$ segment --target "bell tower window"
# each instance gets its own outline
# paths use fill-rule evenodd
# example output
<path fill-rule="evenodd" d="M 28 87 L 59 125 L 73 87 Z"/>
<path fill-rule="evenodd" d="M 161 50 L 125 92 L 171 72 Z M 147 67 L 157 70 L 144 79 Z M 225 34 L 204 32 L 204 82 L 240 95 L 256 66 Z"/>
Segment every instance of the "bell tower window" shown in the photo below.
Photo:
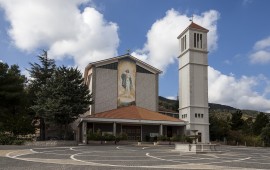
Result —
<path fill-rule="evenodd" d="M 202 34 L 198 33 L 194 33 L 194 48 L 198 48 L 202 49 Z"/>
<path fill-rule="evenodd" d="M 186 35 L 184 35 L 181 39 L 181 51 L 182 53 L 185 49 L 186 51 Z"/>

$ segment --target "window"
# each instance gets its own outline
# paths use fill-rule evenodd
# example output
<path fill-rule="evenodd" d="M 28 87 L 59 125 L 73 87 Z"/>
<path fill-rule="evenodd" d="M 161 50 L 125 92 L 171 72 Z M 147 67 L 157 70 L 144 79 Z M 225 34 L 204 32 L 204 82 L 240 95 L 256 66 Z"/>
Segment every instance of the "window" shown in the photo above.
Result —
<path fill-rule="evenodd" d="M 183 52 L 186 48 L 186 35 L 184 35 L 181 39 L 181 52 Z"/>
<path fill-rule="evenodd" d="M 196 48 L 196 33 L 194 33 L 194 48 Z"/>
<path fill-rule="evenodd" d="M 197 118 L 197 113 L 195 113 L 195 118 Z"/>
<path fill-rule="evenodd" d="M 201 114 L 198 114 L 199 119 L 201 116 Z"/>
<path fill-rule="evenodd" d="M 87 82 L 89 90 L 89 91 L 91 95 L 92 89 L 92 75 L 91 73 L 88 77 L 88 84 Z"/>
<path fill-rule="evenodd" d="M 202 34 L 200 34 L 200 48 L 202 48 Z"/>
<path fill-rule="evenodd" d="M 203 118 L 203 114 L 201 114 L 201 118 Z"/>
<path fill-rule="evenodd" d="M 202 34 L 196 33 L 194 33 L 194 48 L 201 48 L 202 50 Z"/>

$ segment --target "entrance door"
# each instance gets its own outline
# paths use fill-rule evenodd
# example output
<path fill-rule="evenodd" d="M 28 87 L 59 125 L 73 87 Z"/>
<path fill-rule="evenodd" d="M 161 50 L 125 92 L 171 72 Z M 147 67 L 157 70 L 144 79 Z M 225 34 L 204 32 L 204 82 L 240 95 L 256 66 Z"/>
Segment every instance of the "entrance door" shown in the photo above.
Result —
<path fill-rule="evenodd" d="M 127 134 L 128 138 L 128 140 L 137 140 L 137 141 L 141 139 L 141 126 L 134 126 L 124 125 L 126 126 L 122 126 L 122 132 Z"/>
<path fill-rule="evenodd" d="M 198 133 L 198 142 L 201 142 L 201 138 L 202 134 L 200 133 Z"/>

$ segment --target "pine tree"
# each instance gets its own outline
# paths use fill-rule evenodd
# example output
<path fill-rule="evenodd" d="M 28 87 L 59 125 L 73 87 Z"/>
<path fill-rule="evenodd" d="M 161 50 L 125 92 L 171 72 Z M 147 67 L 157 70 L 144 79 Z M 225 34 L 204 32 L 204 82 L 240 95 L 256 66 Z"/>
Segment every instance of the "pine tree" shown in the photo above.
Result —
<path fill-rule="evenodd" d="M 270 146 L 270 123 L 268 123 L 264 128 L 263 127 L 260 135 L 262 139 L 265 143 L 266 146 Z"/>
<path fill-rule="evenodd" d="M 32 106 L 36 104 L 37 98 L 37 94 L 45 87 L 46 87 L 48 79 L 50 79 L 52 76 L 54 72 L 56 67 L 55 62 L 53 59 L 49 59 L 47 53 L 47 51 L 43 50 L 43 54 L 38 56 L 38 58 L 41 64 L 35 63 L 30 63 L 31 68 L 29 70 L 31 79 L 28 85 L 29 97 L 32 102 L 31 104 Z M 35 112 L 36 117 L 39 119 L 40 123 L 40 138 L 41 140 L 45 140 L 46 133 L 46 126 L 49 126 L 49 122 L 46 122 L 45 116 L 44 113 L 39 111 L 40 112 Z"/>
<path fill-rule="evenodd" d="M 46 120 L 57 125 L 61 125 L 64 129 L 64 138 L 66 138 L 67 134 L 68 125 L 78 118 L 79 115 L 85 113 L 89 109 L 89 105 L 91 104 L 90 100 L 91 96 L 90 97 L 89 91 L 87 87 L 84 83 L 84 78 L 83 80 L 82 75 L 78 69 L 71 68 L 67 68 L 63 66 L 58 68 L 57 68 L 53 76 L 47 81 L 47 85 L 42 87 L 40 92 L 37 95 L 37 104 L 33 107 L 37 113 L 43 114 Z"/>
<path fill-rule="evenodd" d="M 264 114 L 265 113 L 260 112 L 256 117 L 255 121 L 253 125 L 253 131 L 255 135 L 260 135 L 261 132 L 264 127 L 270 122 L 269 119 L 268 115 Z"/>
<path fill-rule="evenodd" d="M 244 120 L 242 118 L 242 114 L 241 110 L 238 110 L 234 113 L 232 113 L 231 124 L 231 129 L 234 130 L 241 130 L 244 123 Z"/>
<path fill-rule="evenodd" d="M 34 133 L 34 128 L 31 123 L 33 118 L 28 114 L 27 97 L 24 88 L 26 81 L 25 76 L 21 75 L 18 65 L 11 65 L 9 68 L 8 64 L 0 62 L 0 131 L 5 132 L 10 132 L 14 135 Z"/>

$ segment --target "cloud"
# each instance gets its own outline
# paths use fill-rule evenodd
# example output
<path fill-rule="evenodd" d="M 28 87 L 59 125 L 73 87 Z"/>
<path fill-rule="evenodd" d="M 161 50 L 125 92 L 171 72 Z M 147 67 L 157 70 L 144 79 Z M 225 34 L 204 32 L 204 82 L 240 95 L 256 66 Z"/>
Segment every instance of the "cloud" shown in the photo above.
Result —
<path fill-rule="evenodd" d="M 154 23 L 151 27 L 147 34 L 147 41 L 142 49 L 137 49 L 132 55 L 164 71 L 165 71 L 168 65 L 176 62 L 177 58 L 179 54 L 179 46 L 178 42 L 177 37 L 190 23 L 189 18 L 186 14 L 183 14 L 173 9 L 167 11 L 165 16 Z M 210 51 L 216 50 L 217 46 L 217 42 L 218 38 L 217 31 L 217 21 L 219 17 L 219 13 L 214 10 L 210 10 L 205 12 L 200 15 L 194 15 L 194 22 L 210 30 L 208 34 L 208 46 Z"/>
<path fill-rule="evenodd" d="M 21 74 L 25 76 L 28 80 L 31 79 L 29 71 L 25 70 L 21 71 Z"/>
<path fill-rule="evenodd" d="M 243 6 L 246 6 L 252 3 L 254 1 L 252 0 L 243 0 L 242 3 Z"/>
<path fill-rule="evenodd" d="M 224 63 L 228 65 L 232 65 L 232 62 L 229 60 L 225 60 Z"/>
<path fill-rule="evenodd" d="M 209 88 L 208 92 L 209 98 L 209 102 L 215 103 L 219 103 L 228 105 L 242 109 L 250 109 L 263 111 L 268 112 L 270 111 L 270 100 L 266 97 L 269 93 L 270 85 L 270 80 L 265 77 L 266 76 L 260 75 L 252 77 L 243 76 L 238 79 L 233 75 L 225 75 L 211 67 L 209 67 L 208 72 L 208 80 Z M 259 85 L 258 82 L 261 84 L 265 83 L 264 91 L 261 94 L 254 89 Z"/>
<path fill-rule="evenodd" d="M 176 96 L 167 96 L 166 98 L 170 100 L 176 100 Z"/>
<path fill-rule="evenodd" d="M 253 47 L 253 52 L 250 54 L 249 58 L 251 63 L 254 64 L 266 64 L 270 63 L 270 37 L 269 37 L 255 43 L 255 45 Z"/>
<path fill-rule="evenodd" d="M 117 56 L 117 50 L 119 43 L 118 32 L 118 25 L 115 23 L 106 21 L 101 13 L 91 7 L 85 5 L 91 1 L 87 0 L 37 0 L 8 0 L 10 1 L 0 0 L 0 6 L 5 10 L 6 18 L 10 23 L 9 34 L 16 46 L 20 49 L 26 51 L 31 51 L 37 48 L 48 48 L 50 57 L 57 59 L 62 59 L 66 57 L 72 57 L 77 65 L 82 69 L 90 62 L 106 58 Z M 79 9 L 79 6 L 84 6 L 82 10 Z"/>
<path fill-rule="evenodd" d="M 3 63 L 2 59 L 1 61 L 0 59 L 0 63 Z"/>

